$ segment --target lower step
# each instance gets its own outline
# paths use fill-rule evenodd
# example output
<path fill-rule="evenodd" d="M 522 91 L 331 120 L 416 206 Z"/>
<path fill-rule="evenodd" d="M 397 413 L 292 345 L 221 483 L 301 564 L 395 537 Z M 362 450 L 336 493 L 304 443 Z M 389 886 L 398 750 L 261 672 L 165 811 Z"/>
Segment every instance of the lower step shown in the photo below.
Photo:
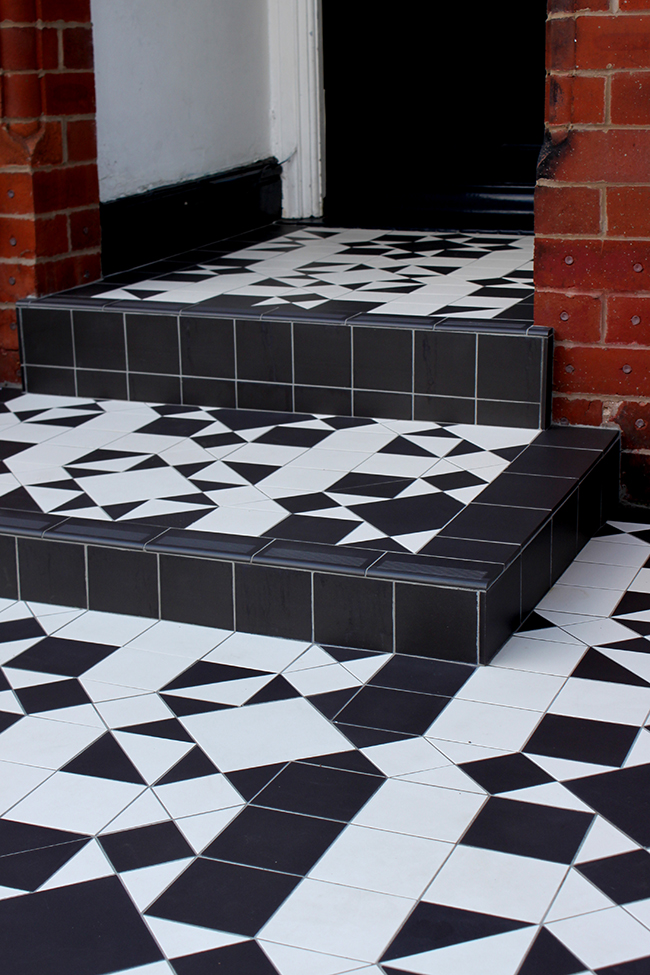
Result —
<path fill-rule="evenodd" d="M 278 414 L 133 403 L 25 394 L 7 400 L 0 415 L 0 449 L 4 458 L 0 500 L 1 596 L 152 617 L 363 649 L 403 653 L 471 663 L 488 662 L 604 521 L 617 494 L 619 437 L 614 431 L 558 428 L 547 431 L 314 415 Z"/>

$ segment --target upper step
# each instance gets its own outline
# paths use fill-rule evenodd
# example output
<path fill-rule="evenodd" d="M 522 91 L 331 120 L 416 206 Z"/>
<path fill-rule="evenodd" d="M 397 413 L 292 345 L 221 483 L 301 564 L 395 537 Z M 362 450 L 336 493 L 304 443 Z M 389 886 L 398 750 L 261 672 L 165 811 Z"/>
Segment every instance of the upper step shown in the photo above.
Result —
<path fill-rule="evenodd" d="M 255 409 L 542 428 L 549 425 L 552 330 L 535 326 L 532 317 L 532 236 L 411 231 L 351 230 L 283 224 L 186 253 L 54 296 L 20 303 L 20 316 L 24 388 L 30 392 Z"/>

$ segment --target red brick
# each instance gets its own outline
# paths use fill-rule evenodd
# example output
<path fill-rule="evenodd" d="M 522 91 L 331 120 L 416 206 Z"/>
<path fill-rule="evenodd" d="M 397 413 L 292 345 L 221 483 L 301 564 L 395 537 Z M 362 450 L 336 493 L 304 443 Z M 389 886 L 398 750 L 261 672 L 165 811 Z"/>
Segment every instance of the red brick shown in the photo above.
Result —
<path fill-rule="evenodd" d="M 38 170 L 34 173 L 34 196 L 36 213 L 47 213 L 66 209 L 93 205 L 99 202 L 99 192 L 96 165 L 89 164 L 48 171 Z"/>
<path fill-rule="evenodd" d="M 0 348 L 14 351 L 18 349 L 18 339 L 17 318 L 15 309 L 5 308 L 0 310 Z"/>
<path fill-rule="evenodd" d="M 631 292 L 635 291 L 650 290 L 650 241 L 576 240 L 566 241 L 537 237 L 535 243 L 535 280 L 537 287 L 559 290 Z M 566 263 L 566 257 L 573 258 L 572 263 Z M 635 271 L 634 266 L 640 267 L 641 271 Z"/>
<path fill-rule="evenodd" d="M 601 231 L 600 193 L 598 189 L 587 187 L 568 187 L 561 184 L 551 186 L 538 184 L 535 190 L 535 229 L 538 234 L 581 234 L 592 235 L 597 234 Z"/>
<path fill-rule="evenodd" d="M 575 66 L 575 34 L 576 26 L 574 18 L 557 20 L 548 20 L 546 27 L 546 70 L 572 70 Z"/>
<path fill-rule="evenodd" d="M 0 382 L 7 383 L 21 383 L 21 376 L 20 365 L 18 357 L 18 352 L 14 351 L 3 351 L 0 354 Z"/>
<path fill-rule="evenodd" d="M 21 219 L 8 216 L 0 216 L 0 257 L 10 260 L 23 259 L 33 259 L 35 255 L 36 240 L 35 233 L 35 224 L 33 219 L 25 218 Z"/>
<path fill-rule="evenodd" d="M 46 74 L 43 80 L 43 102 L 44 114 L 56 116 L 93 114 L 95 110 L 95 96 L 94 73 L 90 72 L 76 73 L 63 72 Z"/>
<path fill-rule="evenodd" d="M 72 162 L 95 161 L 97 157 L 96 125 L 94 120 L 67 121 L 67 138 L 68 160 Z"/>
<path fill-rule="evenodd" d="M 36 240 L 36 258 L 51 257 L 69 253 L 68 224 L 66 216 L 61 213 L 51 217 L 37 218 L 35 222 Z"/>
<path fill-rule="evenodd" d="M 63 58 L 65 67 L 70 69 L 93 70 L 93 45 L 92 30 L 88 27 L 80 27 L 63 30 Z"/>
<path fill-rule="evenodd" d="M 30 162 L 30 147 L 15 129 L 18 123 L 0 125 L 0 157 L 3 166 L 27 166 Z M 35 123 L 29 123 L 32 127 Z"/>
<path fill-rule="evenodd" d="M 650 10 L 650 0 L 619 0 L 619 6 L 621 11 L 637 11 Z"/>
<path fill-rule="evenodd" d="M 606 298 L 606 326 L 605 337 L 608 344 L 618 343 L 627 345 L 636 344 L 650 346 L 650 296 L 644 295 L 633 296 L 611 295 Z"/>
<path fill-rule="evenodd" d="M 62 130 L 60 121 L 41 120 L 39 130 L 39 136 L 33 148 L 30 164 L 34 167 L 58 165 L 63 161 L 63 149 Z"/>
<path fill-rule="evenodd" d="M 548 14 L 561 13 L 572 13 L 574 12 L 576 0 L 548 0 L 547 9 Z"/>
<path fill-rule="evenodd" d="M 638 182 L 650 182 L 650 130 L 615 129 L 607 130 L 571 131 L 563 141 L 557 144 L 540 167 L 539 178 L 573 182 L 602 182 L 627 184 Z"/>
<path fill-rule="evenodd" d="M 58 261 L 46 261 L 36 265 L 38 295 L 42 296 L 54 293 L 96 280 L 101 277 L 100 254 L 85 254 L 68 256 Z"/>
<path fill-rule="evenodd" d="M 3 110 L 5 119 L 21 119 L 38 118 L 41 114 L 41 88 L 39 76 L 35 73 L 23 74 L 14 74 L 6 73 L 3 78 L 4 105 Z"/>
<path fill-rule="evenodd" d="M 574 425 L 589 425 L 600 426 L 602 422 L 602 401 L 598 399 L 569 398 L 558 395 L 553 395 L 553 421 L 557 423 L 568 423 Z"/>
<path fill-rule="evenodd" d="M 578 346 L 568 347 L 558 345 L 555 350 L 554 387 L 558 392 L 601 395 L 606 396 L 616 395 L 643 396 L 650 388 L 650 349 L 595 347 Z M 631 372 L 623 372 L 623 366 L 631 366 Z"/>
<path fill-rule="evenodd" d="M 650 237 L 650 187 L 625 186 L 627 187 L 608 187 L 607 192 L 607 207 L 608 233 L 612 236 L 639 237 Z"/>
<path fill-rule="evenodd" d="M 0 172 L 0 206 L 5 213 L 16 214 L 31 213 L 34 207 L 32 178 L 30 174 L 25 172 L 18 172 L 14 173 Z"/>
<path fill-rule="evenodd" d="M 24 297 L 35 296 L 36 292 L 36 273 L 34 264 L 8 264 L 0 263 L 0 302 L 14 302 Z"/>
<path fill-rule="evenodd" d="M 76 251 L 99 246 L 101 241 L 101 233 L 99 213 L 99 208 L 95 207 L 87 210 L 77 211 L 69 215 L 71 244 L 72 250 Z"/>
<path fill-rule="evenodd" d="M 88 23 L 91 19 L 90 0 L 41 0 L 42 17 L 43 21 L 58 21 Z"/>
<path fill-rule="evenodd" d="M 39 66 L 37 56 L 36 38 L 37 32 L 36 27 L 2 27 L 0 31 L 0 52 L 3 70 L 36 70 Z"/>
<path fill-rule="evenodd" d="M 547 121 L 551 124 L 567 124 L 571 122 L 578 124 L 599 124 L 605 121 L 605 79 L 597 76 L 577 76 L 549 75 L 547 79 Z"/>
<path fill-rule="evenodd" d="M 581 17 L 576 20 L 575 64 L 582 70 L 592 69 L 597 70 L 611 66 L 617 68 L 639 68 L 650 67 L 650 19 L 644 16 L 604 17 Z"/>
<path fill-rule="evenodd" d="M 650 402 L 633 401 L 623 401 L 616 411 L 611 416 L 610 422 L 615 423 L 622 431 L 622 443 L 623 449 L 631 450 L 638 449 L 650 449 Z"/>
<path fill-rule="evenodd" d="M 35 0 L 2 0 L 1 15 L 4 20 L 16 23 L 31 23 L 37 19 Z"/>
<path fill-rule="evenodd" d="M 581 11 L 585 10 L 592 11 L 610 11 L 610 0 L 573 0 L 574 7 L 576 11 Z"/>
<path fill-rule="evenodd" d="M 548 292 L 536 290 L 534 301 L 534 316 L 536 325 L 554 328 L 556 341 L 568 340 L 577 342 L 598 343 L 601 337 L 601 297 L 586 295 L 568 295 L 555 292 Z"/>
<path fill-rule="evenodd" d="M 614 124 L 635 124 L 646 125 L 650 124 L 650 75 L 646 72 L 633 72 L 613 75 L 611 85 L 611 119 Z"/>

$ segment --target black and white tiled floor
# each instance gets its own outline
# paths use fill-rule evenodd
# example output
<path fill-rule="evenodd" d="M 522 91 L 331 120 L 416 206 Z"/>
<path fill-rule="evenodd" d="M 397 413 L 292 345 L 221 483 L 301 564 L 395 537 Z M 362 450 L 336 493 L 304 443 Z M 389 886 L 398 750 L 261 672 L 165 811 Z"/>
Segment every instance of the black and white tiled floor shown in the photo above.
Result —
<path fill-rule="evenodd" d="M 428 316 L 486 320 L 506 315 L 521 302 L 521 318 L 528 320 L 533 291 L 533 236 L 525 236 L 344 229 L 313 227 L 285 231 L 279 226 L 270 233 L 268 229 L 243 244 L 223 242 L 133 272 L 119 273 L 83 292 L 101 302 L 126 301 L 141 305 L 168 303 L 181 307 L 219 301 L 233 311 L 248 309 L 298 313 L 318 310 L 335 312 L 340 319 L 368 312 L 380 315 Z"/>
<path fill-rule="evenodd" d="M 482 668 L 221 631 L 190 625 L 3 600 L 0 607 L 0 920 L 4 971 L 11 975 L 205 975 L 305 975 L 403 975 L 645 975 L 650 968 L 650 528 L 616 523 L 592 540 L 490 666 Z"/>
<path fill-rule="evenodd" d="M 529 429 L 297 414 L 280 414 L 27 394 L 0 403 L 0 507 L 106 521 L 129 521 L 201 531 L 347 545 L 415 553 L 423 549 L 440 530 L 502 472 L 539 432 Z"/>

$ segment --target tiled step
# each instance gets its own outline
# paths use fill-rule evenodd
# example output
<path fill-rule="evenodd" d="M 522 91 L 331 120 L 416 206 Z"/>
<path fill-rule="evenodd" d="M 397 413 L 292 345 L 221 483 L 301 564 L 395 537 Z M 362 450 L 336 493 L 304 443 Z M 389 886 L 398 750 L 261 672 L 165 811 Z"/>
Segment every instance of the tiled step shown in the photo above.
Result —
<path fill-rule="evenodd" d="M 323 228 L 279 225 L 246 237 L 221 242 L 58 295 L 23 303 L 20 310 L 24 388 L 30 392 L 255 409 L 542 428 L 548 425 L 552 330 L 532 324 L 532 237 Z"/>
<path fill-rule="evenodd" d="M 7 396 L 0 417 L 3 472 L 0 476 L 0 596 L 165 619 L 335 645 L 476 663 L 488 661 L 601 525 L 617 492 L 618 434 L 605 430 L 498 427 L 414 421 L 357 419 L 329 414 L 284 414 L 36 395 Z"/>

